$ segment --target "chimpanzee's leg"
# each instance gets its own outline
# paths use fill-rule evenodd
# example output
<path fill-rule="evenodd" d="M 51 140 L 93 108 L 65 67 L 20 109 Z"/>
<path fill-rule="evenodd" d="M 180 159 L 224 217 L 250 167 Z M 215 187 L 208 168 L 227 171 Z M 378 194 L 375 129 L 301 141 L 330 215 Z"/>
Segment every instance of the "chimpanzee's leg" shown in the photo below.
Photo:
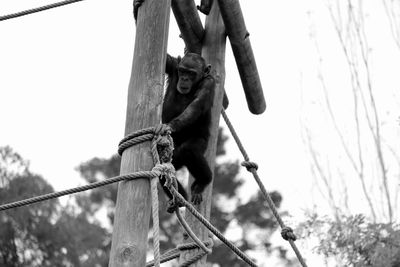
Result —
<path fill-rule="evenodd" d="M 180 164 L 185 165 L 194 178 L 195 180 L 191 186 L 191 201 L 195 204 L 200 204 L 202 200 L 202 194 L 206 186 L 211 182 L 212 178 L 212 173 L 209 167 L 208 163 L 203 155 L 206 147 L 206 141 L 197 139 L 193 139 L 186 142 L 180 147 L 178 162 L 176 163 Z"/>

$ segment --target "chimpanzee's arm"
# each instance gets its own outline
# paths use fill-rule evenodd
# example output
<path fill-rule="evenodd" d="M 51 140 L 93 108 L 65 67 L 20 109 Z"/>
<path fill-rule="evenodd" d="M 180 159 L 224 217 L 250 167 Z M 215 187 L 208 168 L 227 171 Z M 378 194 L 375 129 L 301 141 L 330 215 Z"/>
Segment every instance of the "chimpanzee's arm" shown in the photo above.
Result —
<path fill-rule="evenodd" d="M 173 74 L 177 67 L 180 61 L 180 57 L 176 58 L 171 56 L 168 54 L 167 53 L 166 67 L 165 72 L 169 75 Z"/>
<path fill-rule="evenodd" d="M 202 82 L 197 90 L 197 95 L 195 98 L 186 108 L 181 114 L 169 122 L 168 124 L 172 129 L 173 132 L 178 132 L 185 128 L 189 126 L 194 122 L 204 113 L 211 108 L 214 96 L 215 81 L 212 76 L 207 76 Z"/>

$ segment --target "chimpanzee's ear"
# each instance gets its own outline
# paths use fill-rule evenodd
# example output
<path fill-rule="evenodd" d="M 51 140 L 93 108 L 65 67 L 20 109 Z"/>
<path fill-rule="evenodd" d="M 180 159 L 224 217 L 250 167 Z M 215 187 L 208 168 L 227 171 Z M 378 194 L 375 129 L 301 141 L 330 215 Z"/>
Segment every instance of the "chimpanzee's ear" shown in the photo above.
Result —
<path fill-rule="evenodd" d="M 204 69 L 204 73 L 205 75 L 209 75 L 211 71 L 211 66 L 209 63 Z"/>

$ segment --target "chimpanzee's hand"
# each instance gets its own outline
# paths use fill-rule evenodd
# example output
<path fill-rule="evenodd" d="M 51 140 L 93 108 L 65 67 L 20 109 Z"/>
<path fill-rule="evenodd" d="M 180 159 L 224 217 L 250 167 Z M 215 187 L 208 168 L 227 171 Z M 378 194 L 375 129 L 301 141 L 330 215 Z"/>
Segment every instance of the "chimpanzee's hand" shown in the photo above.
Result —
<path fill-rule="evenodd" d="M 172 128 L 167 124 L 160 124 L 155 127 L 155 133 L 156 135 L 160 135 L 171 134 L 172 130 Z"/>

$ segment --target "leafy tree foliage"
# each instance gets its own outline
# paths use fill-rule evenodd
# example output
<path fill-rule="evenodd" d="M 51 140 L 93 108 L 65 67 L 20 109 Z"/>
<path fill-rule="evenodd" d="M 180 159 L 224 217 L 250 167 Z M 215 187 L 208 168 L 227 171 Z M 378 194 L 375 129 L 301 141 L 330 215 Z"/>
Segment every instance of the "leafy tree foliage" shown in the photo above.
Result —
<path fill-rule="evenodd" d="M 326 258 L 332 258 L 341 266 L 368 267 L 400 267 L 400 229 L 398 225 L 368 222 L 364 215 L 341 216 L 340 220 L 333 220 L 326 217 L 320 217 L 315 213 L 309 215 L 307 220 L 298 227 L 301 236 L 306 237 L 315 237 L 319 240 L 318 244 L 315 248 L 316 252 L 322 255 Z"/>
<path fill-rule="evenodd" d="M 107 257 L 103 245 L 107 236 L 106 230 L 99 225 L 88 220 L 84 213 L 76 213 L 72 207 L 63 208 L 57 200 L 51 200 L 28 206 L 0 212 L 0 266 L 8 267 L 19 266 L 27 266 L 31 267 L 40 266 L 106 266 Z M 0 170 L 2 181 L 0 188 L 0 200 L 1 204 L 52 192 L 53 188 L 40 176 L 30 172 L 28 164 L 21 156 L 14 152 L 8 147 L 0 147 Z"/>

